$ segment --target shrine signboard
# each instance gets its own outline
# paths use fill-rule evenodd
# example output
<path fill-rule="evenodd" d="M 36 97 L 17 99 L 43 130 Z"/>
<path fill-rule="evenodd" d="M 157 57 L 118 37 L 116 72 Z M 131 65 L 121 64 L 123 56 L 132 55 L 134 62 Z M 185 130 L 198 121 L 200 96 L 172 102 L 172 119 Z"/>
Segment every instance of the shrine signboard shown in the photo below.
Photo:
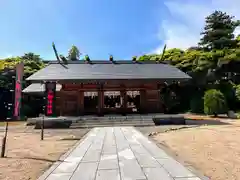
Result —
<path fill-rule="evenodd" d="M 46 82 L 45 85 L 45 95 L 46 99 L 45 114 L 47 116 L 55 116 L 56 112 L 55 114 L 56 106 L 56 82 Z"/>

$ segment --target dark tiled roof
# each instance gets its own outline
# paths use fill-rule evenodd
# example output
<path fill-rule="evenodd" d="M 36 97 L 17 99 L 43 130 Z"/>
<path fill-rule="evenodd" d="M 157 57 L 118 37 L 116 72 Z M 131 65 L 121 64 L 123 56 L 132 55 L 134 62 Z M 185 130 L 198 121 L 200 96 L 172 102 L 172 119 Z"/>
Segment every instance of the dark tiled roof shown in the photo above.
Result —
<path fill-rule="evenodd" d="M 26 79 L 31 81 L 52 80 L 115 80 L 138 79 L 142 80 L 161 79 L 172 79 L 176 80 L 189 79 L 190 77 L 186 74 L 175 67 L 170 65 L 166 64 L 157 63 L 153 61 L 143 62 L 121 61 L 109 62 L 111 61 L 92 61 L 89 63 L 82 61 L 76 61 L 74 62 L 70 62 L 66 65 L 62 65 L 55 62 L 52 62 L 46 67 L 37 72 L 28 78 Z"/>

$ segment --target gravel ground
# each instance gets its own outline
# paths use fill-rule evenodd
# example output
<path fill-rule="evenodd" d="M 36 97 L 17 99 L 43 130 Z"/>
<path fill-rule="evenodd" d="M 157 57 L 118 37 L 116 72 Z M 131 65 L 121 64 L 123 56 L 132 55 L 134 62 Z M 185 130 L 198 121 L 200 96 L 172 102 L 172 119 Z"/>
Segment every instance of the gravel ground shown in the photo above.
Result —
<path fill-rule="evenodd" d="M 160 126 L 159 133 L 151 137 L 155 140 L 155 141 L 164 146 L 172 152 L 187 164 L 192 165 L 196 169 L 211 179 L 216 180 L 240 180 L 240 138 L 240 122 L 235 121 L 229 125 L 216 125 L 195 127 L 173 131 L 165 132 Z M 148 133 L 150 129 L 143 129 L 142 132 Z M 158 127 L 153 129 L 154 131 L 158 131 Z"/>
<path fill-rule="evenodd" d="M 40 141 L 40 131 L 29 127 L 26 128 L 22 127 L 12 127 L 9 131 L 7 141 L 6 158 L 0 158 L 0 180 L 35 180 L 47 169 L 63 154 L 69 149 L 80 139 L 88 132 L 88 129 L 71 129 L 53 130 L 49 129 L 45 131 L 44 135 L 45 135 L 44 141 Z M 0 141 L 5 133 L 1 132 L 0 131 Z"/>

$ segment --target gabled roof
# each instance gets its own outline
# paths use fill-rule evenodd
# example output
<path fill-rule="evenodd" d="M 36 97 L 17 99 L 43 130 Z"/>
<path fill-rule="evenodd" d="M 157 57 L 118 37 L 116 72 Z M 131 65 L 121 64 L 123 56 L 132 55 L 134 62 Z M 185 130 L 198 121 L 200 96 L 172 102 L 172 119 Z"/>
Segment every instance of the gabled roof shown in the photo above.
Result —
<path fill-rule="evenodd" d="M 149 80 L 166 79 L 183 80 L 190 79 L 190 76 L 189 76 L 180 70 L 173 66 L 166 64 L 157 63 L 153 61 L 143 62 L 121 61 L 116 61 L 112 62 L 108 61 L 92 61 L 88 63 L 84 61 L 71 61 L 66 65 L 62 65 L 58 63 L 54 62 L 51 63 L 46 67 L 40 70 L 28 78 L 26 80 L 37 81 L 48 81 L 53 80 L 51 81 L 64 80 L 83 80 L 81 81 L 88 80 L 126 80 L 130 79 L 135 80 Z"/>

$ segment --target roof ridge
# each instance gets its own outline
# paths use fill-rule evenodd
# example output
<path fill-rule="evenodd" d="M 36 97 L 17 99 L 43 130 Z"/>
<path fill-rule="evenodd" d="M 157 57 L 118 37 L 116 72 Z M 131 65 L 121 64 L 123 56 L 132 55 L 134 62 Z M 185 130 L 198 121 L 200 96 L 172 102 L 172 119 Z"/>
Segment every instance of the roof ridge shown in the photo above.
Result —
<path fill-rule="evenodd" d="M 69 61 L 66 63 L 71 64 L 87 64 L 85 63 L 94 64 L 166 64 L 163 62 L 157 62 L 152 60 L 142 61 L 125 60 L 114 60 L 113 62 L 108 60 L 92 60 L 89 62 L 84 61 L 86 60 L 79 60 L 75 61 Z M 48 64 L 59 64 L 59 62 L 57 61 L 44 61 Z"/>

